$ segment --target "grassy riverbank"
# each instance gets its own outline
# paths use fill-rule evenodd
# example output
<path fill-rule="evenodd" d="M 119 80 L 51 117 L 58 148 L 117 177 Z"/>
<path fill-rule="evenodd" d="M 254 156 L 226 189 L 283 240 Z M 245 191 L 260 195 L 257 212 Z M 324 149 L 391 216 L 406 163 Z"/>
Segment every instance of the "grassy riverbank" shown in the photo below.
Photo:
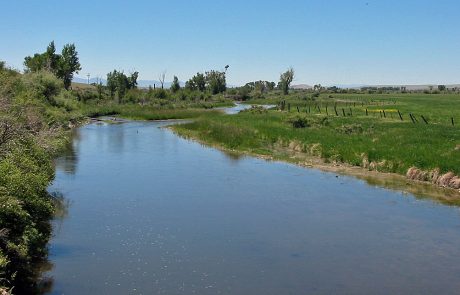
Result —
<path fill-rule="evenodd" d="M 172 126 L 178 133 L 223 148 L 296 162 L 304 161 L 305 156 L 317 158 L 326 163 L 342 163 L 382 172 L 390 172 L 406 175 L 411 167 L 416 167 L 420 172 L 410 176 L 417 180 L 439 182 L 442 175 L 450 172 L 460 176 L 460 128 L 454 123 L 460 120 L 460 96 L 455 94 L 438 95 L 412 94 L 381 95 L 347 94 L 322 95 L 314 100 L 303 99 L 301 94 L 295 94 L 288 97 L 283 111 L 278 110 L 266 111 L 255 109 L 232 116 L 212 115 L 202 117 L 192 123 Z M 441 185 L 459 188 L 460 180 L 451 173 L 447 182 L 443 179 Z M 258 100 L 253 102 L 268 104 L 280 104 L 280 97 Z"/>

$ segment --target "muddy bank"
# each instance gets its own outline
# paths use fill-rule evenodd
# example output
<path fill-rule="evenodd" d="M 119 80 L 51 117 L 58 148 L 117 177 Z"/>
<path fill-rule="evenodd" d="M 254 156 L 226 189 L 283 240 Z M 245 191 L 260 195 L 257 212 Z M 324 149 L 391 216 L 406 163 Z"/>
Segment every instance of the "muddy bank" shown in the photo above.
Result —
<path fill-rule="evenodd" d="M 438 186 L 446 188 L 456 189 L 456 190 L 460 189 L 460 177 L 456 175 L 452 172 L 448 172 L 444 174 L 441 173 L 439 169 L 435 169 L 430 171 L 424 171 L 419 169 L 415 167 L 411 167 L 408 171 L 406 175 L 407 178 L 413 180 L 431 183 Z"/>

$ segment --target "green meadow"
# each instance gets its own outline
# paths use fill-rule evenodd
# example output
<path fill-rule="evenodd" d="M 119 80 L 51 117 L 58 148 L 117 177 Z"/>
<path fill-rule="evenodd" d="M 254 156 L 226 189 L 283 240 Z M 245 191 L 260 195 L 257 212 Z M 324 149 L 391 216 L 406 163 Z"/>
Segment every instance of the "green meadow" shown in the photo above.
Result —
<path fill-rule="evenodd" d="M 249 100 L 248 103 L 278 105 L 274 109 L 267 111 L 255 108 L 232 116 L 211 114 L 200 118 L 193 122 L 172 127 L 179 133 L 215 145 L 234 150 L 289 159 L 289 150 L 321 158 L 324 162 L 345 163 L 373 170 L 403 174 L 411 167 L 427 170 L 438 168 L 444 173 L 450 171 L 460 174 L 460 104 L 460 96 L 456 94 L 426 94 L 422 93 L 404 94 L 345 94 L 327 93 L 321 94 L 313 99 L 309 93 L 304 91 L 298 91 L 286 96 L 274 93 L 264 98 Z"/>

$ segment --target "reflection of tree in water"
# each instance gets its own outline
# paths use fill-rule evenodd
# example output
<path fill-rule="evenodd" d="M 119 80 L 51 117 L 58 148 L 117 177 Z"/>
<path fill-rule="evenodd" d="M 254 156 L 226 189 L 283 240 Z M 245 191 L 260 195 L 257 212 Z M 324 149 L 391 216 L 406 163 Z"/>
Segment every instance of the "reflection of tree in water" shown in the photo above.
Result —
<path fill-rule="evenodd" d="M 39 295 L 46 294 L 51 292 L 53 288 L 54 281 L 52 277 L 42 276 L 47 272 L 51 271 L 54 266 L 47 258 L 42 258 L 44 259 L 37 260 L 34 266 L 31 271 L 26 274 L 22 275 L 21 278 L 17 278 L 16 286 L 13 291 L 13 294 L 34 294 Z"/>
<path fill-rule="evenodd" d="M 60 157 L 55 160 L 56 169 L 64 172 L 70 174 L 75 175 L 78 161 L 77 151 L 79 146 L 81 136 L 80 135 L 80 130 L 76 129 L 72 133 L 71 139 L 68 143 L 63 151 L 61 152 Z"/>
<path fill-rule="evenodd" d="M 48 259 L 47 255 L 43 256 L 35 261 L 33 266 L 18 278 L 15 284 L 14 294 L 35 294 L 40 295 L 49 293 L 53 290 L 54 279 L 51 277 L 45 275 L 52 270 L 54 266 Z M 70 205 L 70 201 L 64 197 L 63 193 L 57 192 L 53 192 L 49 194 L 53 201 L 55 207 L 54 224 L 54 233 L 58 232 L 62 225 L 63 220 L 68 216 L 68 210 Z"/>
<path fill-rule="evenodd" d="M 60 192 L 52 192 L 50 194 L 53 200 L 53 203 L 55 207 L 54 219 L 62 222 L 68 215 L 68 210 L 70 206 L 70 201 L 64 197 L 64 195 Z"/>

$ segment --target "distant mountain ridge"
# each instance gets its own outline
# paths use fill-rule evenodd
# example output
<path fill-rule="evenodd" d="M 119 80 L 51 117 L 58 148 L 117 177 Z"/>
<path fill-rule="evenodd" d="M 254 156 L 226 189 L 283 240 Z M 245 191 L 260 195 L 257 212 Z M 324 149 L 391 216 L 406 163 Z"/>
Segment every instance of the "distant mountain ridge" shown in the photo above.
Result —
<path fill-rule="evenodd" d="M 406 90 L 410 91 L 413 90 L 429 90 L 431 86 L 432 88 L 433 86 L 433 90 L 437 90 L 438 84 L 431 84 L 409 85 L 378 85 L 356 84 L 332 84 L 330 85 L 322 85 L 325 87 L 330 87 L 335 86 L 342 89 L 360 89 L 364 87 L 380 88 L 389 87 L 396 87 L 394 88 L 406 87 Z M 294 89 L 312 89 L 313 87 L 309 85 L 305 84 L 300 84 L 296 85 L 292 85 L 291 88 Z M 455 87 L 460 88 L 460 84 L 444 84 L 448 89 L 455 88 Z"/>

